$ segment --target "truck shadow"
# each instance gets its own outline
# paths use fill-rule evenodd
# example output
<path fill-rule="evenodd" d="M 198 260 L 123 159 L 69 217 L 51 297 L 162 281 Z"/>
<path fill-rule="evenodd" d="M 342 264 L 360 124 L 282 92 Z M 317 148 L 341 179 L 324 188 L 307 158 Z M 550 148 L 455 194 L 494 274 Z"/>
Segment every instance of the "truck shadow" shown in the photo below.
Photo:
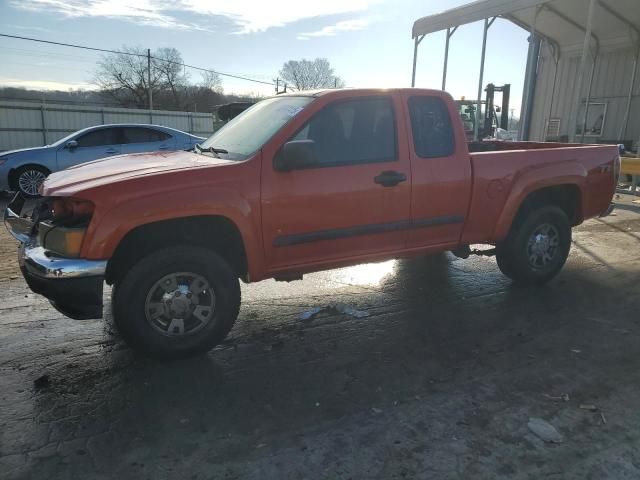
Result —
<path fill-rule="evenodd" d="M 493 259 L 477 258 L 464 263 L 448 255 L 398 261 L 394 270 L 377 289 L 350 288 L 326 294 L 332 298 L 367 306 L 368 317 L 357 318 L 336 314 L 321 315 L 306 324 L 297 318 L 305 299 L 283 294 L 284 307 L 272 307 L 262 319 L 251 316 L 261 305 L 245 308 L 230 340 L 204 357 L 170 363 L 159 363 L 137 357 L 116 341 L 111 348 L 97 353 L 73 370 L 61 364 L 53 386 L 33 396 L 33 418 L 40 418 L 31 435 L 45 435 L 49 438 L 104 438 L 104 448 L 93 456 L 93 468 L 101 470 L 129 460 L 136 451 L 136 462 L 156 462 L 163 456 L 207 445 L 207 463 L 232 462 L 261 445 L 279 441 L 279 447 L 304 448 L 304 437 L 320 425 L 350 418 L 365 419 L 419 398 L 421 402 L 442 402 L 443 396 L 476 395 L 488 386 L 517 385 L 524 370 L 566 379 L 576 375 L 576 367 L 554 351 L 567 352 L 577 344 L 587 344 L 596 351 L 612 349 L 611 341 L 602 340 L 603 329 L 636 329 L 624 316 L 640 308 L 640 301 L 628 297 L 640 278 L 638 267 L 624 269 L 586 268 L 571 262 L 558 278 L 545 287 L 534 289 L 513 288 L 498 272 Z M 539 381 L 520 388 L 540 388 Z M 68 468 L 83 468 L 81 462 Z"/>

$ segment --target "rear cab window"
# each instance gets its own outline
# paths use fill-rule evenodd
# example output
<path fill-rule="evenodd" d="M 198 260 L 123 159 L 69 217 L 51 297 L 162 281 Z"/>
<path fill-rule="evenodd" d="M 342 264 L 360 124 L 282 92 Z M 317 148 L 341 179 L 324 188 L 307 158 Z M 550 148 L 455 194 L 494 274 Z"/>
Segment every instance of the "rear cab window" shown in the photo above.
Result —
<path fill-rule="evenodd" d="M 452 155 L 455 150 L 455 139 L 450 115 L 445 101 L 438 97 L 430 96 L 411 96 L 408 101 L 414 148 L 417 155 L 422 158 L 431 158 L 446 157 Z"/>
<path fill-rule="evenodd" d="M 338 101 L 329 104 L 315 114 L 311 118 L 290 140 L 313 140 L 318 163 L 314 167 L 324 167 L 393 161 L 397 160 L 397 141 L 395 115 L 392 98 L 385 96 Z"/>

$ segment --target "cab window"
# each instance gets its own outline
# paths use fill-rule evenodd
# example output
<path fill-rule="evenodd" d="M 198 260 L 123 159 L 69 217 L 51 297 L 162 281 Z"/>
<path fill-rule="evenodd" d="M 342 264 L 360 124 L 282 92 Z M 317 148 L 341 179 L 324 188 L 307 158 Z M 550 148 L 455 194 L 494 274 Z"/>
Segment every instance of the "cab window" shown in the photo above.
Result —
<path fill-rule="evenodd" d="M 319 167 L 370 163 L 377 162 L 393 161 L 397 159 L 395 116 L 391 99 L 387 97 L 376 97 L 336 102 L 328 105 L 314 115 L 291 140 L 313 140 Z"/>
<path fill-rule="evenodd" d="M 412 131 L 414 148 L 417 155 L 423 158 L 430 158 L 445 157 L 454 153 L 455 147 L 453 130 L 447 106 L 441 98 L 424 96 L 410 97 L 408 102 Z"/>

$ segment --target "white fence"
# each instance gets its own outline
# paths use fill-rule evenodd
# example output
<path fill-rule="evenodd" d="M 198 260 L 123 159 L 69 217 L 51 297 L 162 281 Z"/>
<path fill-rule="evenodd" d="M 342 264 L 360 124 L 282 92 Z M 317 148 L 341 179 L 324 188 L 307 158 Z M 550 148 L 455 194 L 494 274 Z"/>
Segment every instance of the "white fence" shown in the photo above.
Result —
<path fill-rule="evenodd" d="M 214 114 L 206 113 L 146 110 L 77 105 L 2 100 L 0 104 L 0 151 L 21 148 L 34 147 L 50 144 L 71 133 L 86 127 L 101 124 L 124 123 L 144 123 L 162 125 L 205 137 L 209 135 L 221 125 Z"/>

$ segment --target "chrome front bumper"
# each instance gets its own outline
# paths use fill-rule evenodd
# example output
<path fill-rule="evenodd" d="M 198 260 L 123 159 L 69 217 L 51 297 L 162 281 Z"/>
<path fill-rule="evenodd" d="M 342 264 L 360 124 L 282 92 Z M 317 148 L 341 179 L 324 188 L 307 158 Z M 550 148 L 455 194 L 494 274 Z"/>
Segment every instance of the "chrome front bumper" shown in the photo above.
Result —
<path fill-rule="evenodd" d="M 107 260 L 90 260 L 75 258 L 69 258 L 58 256 L 40 246 L 32 244 L 30 237 L 29 241 L 22 243 L 19 249 L 18 260 L 20 267 L 32 275 L 45 279 L 56 279 L 94 277 L 104 277 L 107 264 Z"/>
<path fill-rule="evenodd" d="M 102 318 L 102 308 L 103 282 L 107 264 L 107 260 L 92 260 L 64 257 L 47 250 L 39 245 L 33 219 L 19 216 L 25 201 L 17 196 L 5 210 L 4 217 L 5 224 L 11 235 L 21 242 L 18 253 L 18 262 L 23 275 L 31 290 L 46 297 L 56 309 L 70 318 L 80 319 Z"/>

